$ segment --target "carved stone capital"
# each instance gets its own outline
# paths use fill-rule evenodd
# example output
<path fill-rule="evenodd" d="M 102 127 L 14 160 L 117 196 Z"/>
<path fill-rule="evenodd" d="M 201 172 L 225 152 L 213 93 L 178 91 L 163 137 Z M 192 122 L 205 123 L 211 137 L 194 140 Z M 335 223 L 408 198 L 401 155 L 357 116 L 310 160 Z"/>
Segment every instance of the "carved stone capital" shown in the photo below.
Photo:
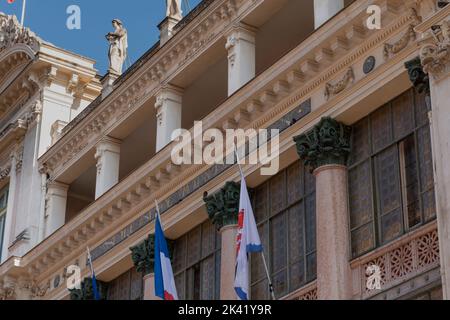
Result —
<path fill-rule="evenodd" d="M 405 66 L 408 71 L 408 73 L 410 80 L 419 93 L 423 93 L 430 94 L 430 89 L 429 76 L 424 72 L 421 61 L 420 57 L 417 57 L 407 62 L 406 61 Z"/>
<path fill-rule="evenodd" d="M 214 194 L 209 196 L 206 192 L 203 199 L 206 205 L 207 212 L 210 219 L 214 223 L 218 230 L 222 229 L 224 227 L 232 225 L 237 225 L 238 221 L 239 205 L 240 188 L 240 184 L 235 182 L 227 182 L 224 187 Z"/>
<path fill-rule="evenodd" d="M 420 56 L 424 73 L 431 74 L 434 78 L 438 78 L 450 70 L 449 66 L 450 64 L 450 21 L 443 21 L 441 24 L 433 26 L 428 32 L 432 37 L 431 43 L 426 43 L 421 47 Z"/>
<path fill-rule="evenodd" d="M 154 234 L 151 234 L 142 242 L 135 246 L 130 248 L 131 252 L 132 259 L 137 271 L 143 273 L 143 275 L 147 275 L 153 273 L 154 265 Z"/>
<path fill-rule="evenodd" d="M 154 272 L 154 238 L 155 238 L 154 234 L 150 234 L 147 239 L 146 239 L 137 245 L 130 248 L 131 252 L 131 256 L 137 271 L 142 273 L 144 276 L 150 274 Z M 167 239 L 167 243 L 169 251 L 169 255 L 172 256 L 173 253 L 174 241 Z"/>
<path fill-rule="evenodd" d="M 73 289 L 69 290 L 70 294 L 70 299 L 73 300 L 94 300 L 94 293 L 92 283 L 92 279 L 91 277 L 87 277 L 82 281 L 80 285 L 82 287 L 79 289 Z M 107 296 L 107 283 L 98 280 L 96 281 L 97 285 L 97 289 L 100 297 L 100 300 L 106 300 Z"/>
<path fill-rule="evenodd" d="M 351 128 L 331 118 L 325 117 L 313 129 L 305 134 L 295 137 L 294 140 L 297 146 L 297 151 L 302 161 L 313 171 L 325 165 L 346 165 L 351 148 L 350 149 Z"/>

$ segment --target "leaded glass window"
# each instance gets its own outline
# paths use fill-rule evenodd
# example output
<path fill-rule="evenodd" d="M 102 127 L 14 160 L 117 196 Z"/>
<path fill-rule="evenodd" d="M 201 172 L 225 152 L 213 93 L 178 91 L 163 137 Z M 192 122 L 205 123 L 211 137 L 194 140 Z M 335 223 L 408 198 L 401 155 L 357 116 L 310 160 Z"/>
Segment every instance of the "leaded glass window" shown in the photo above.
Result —
<path fill-rule="evenodd" d="M 416 93 L 412 88 L 358 122 L 353 126 L 352 151 L 349 170 L 349 195 L 352 256 L 356 257 L 360 256 L 403 235 L 413 229 L 434 219 L 436 215 L 434 195 L 434 188 L 430 131 L 424 96 Z"/>
<path fill-rule="evenodd" d="M 108 283 L 108 287 L 107 300 L 143 300 L 143 274 L 136 271 L 136 268 L 132 268 L 115 279 Z"/>
<path fill-rule="evenodd" d="M 189 232 L 175 241 L 173 256 L 173 266 L 176 286 L 178 295 L 180 299 L 189 300 L 214 300 L 220 298 L 220 250 L 221 242 L 220 235 L 209 220 Z"/>
<path fill-rule="evenodd" d="M 4 187 L 0 192 L 0 257 L 2 252 L 3 246 L 3 242 L 7 240 L 5 239 L 4 238 L 5 225 L 6 217 L 7 206 L 8 192 L 8 187 Z"/>
<path fill-rule="evenodd" d="M 264 246 L 265 254 L 277 298 L 282 297 L 298 289 L 316 278 L 316 249 L 315 226 L 315 179 L 304 167 L 300 161 L 281 172 L 255 189 L 252 196 L 255 216 L 262 242 Z M 253 254 L 251 258 L 251 298 L 254 300 L 269 299 L 268 285 L 263 263 L 260 254 Z"/>

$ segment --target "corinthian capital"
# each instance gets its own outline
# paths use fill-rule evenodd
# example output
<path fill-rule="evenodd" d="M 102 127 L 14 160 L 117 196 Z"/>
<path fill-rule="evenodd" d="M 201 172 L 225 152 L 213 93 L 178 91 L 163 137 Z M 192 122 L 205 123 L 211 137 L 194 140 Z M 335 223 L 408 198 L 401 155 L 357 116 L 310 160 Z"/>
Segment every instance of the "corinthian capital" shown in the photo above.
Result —
<path fill-rule="evenodd" d="M 430 42 L 423 45 L 420 51 L 420 57 L 424 72 L 432 75 L 435 79 L 440 77 L 449 70 L 450 60 L 450 22 L 446 20 L 439 24 L 432 27 L 429 33 L 432 37 Z"/>

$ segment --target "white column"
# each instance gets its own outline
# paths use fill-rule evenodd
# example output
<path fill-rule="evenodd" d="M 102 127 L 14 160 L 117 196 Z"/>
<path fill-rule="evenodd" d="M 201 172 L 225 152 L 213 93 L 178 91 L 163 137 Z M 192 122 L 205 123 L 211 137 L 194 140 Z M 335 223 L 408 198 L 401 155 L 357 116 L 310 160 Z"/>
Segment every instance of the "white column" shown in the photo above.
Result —
<path fill-rule="evenodd" d="M 240 24 L 233 28 L 227 37 L 226 49 L 228 52 L 228 95 L 230 96 L 248 82 L 255 77 L 256 61 L 255 55 L 256 57 L 255 37 L 256 29 L 246 25 Z"/>
<path fill-rule="evenodd" d="M 121 141 L 119 140 L 108 137 L 99 143 L 97 147 L 95 158 L 97 161 L 97 166 L 96 187 L 95 198 L 97 199 L 119 182 L 120 149 Z"/>
<path fill-rule="evenodd" d="M 165 86 L 157 93 L 155 106 L 157 114 L 157 126 L 156 149 L 157 153 L 172 141 L 172 133 L 176 130 L 181 128 L 182 112 L 182 98 L 183 92 L 180 88 L 168 85 L 170 86 Z"/>
<path fill-rule="evenodd" d="M 344 8 L 344 0 L 314 0 L 314 8 L 315 28 L 317 29 L 337 13 Z"/>
<path fill-rule="evenodd" d="M 16 186 L 16 155 L 15 151 L 11 157 L 11 165 L 9 182 L 8 191 L 7 208 L 5 225 L 4 230 L 3 245 L 2 250 L 0 253 L 0 264 L 5 261 L 8 257 L 8 247 L 11 242 L 11 233 L 13 221 L 13 216 L 15 213 L 14 206 L 15 202 Z"/>
<path fill-rule="evenodd" d="M 64 225 L 65 221 L 65 217 L 67 201 L 67 195 L 69 186 L 58 182 L 49 182 L 47 188 L 46 206 L 45 221 L 45 238 L 49 236 Z"/>

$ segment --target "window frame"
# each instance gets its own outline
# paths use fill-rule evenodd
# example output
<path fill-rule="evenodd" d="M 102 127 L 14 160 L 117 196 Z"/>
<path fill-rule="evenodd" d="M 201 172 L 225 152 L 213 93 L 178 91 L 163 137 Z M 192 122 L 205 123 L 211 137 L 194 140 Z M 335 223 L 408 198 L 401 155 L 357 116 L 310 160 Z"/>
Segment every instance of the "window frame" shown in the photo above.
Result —
<path fill-rule="evenodd" d="M 410 232 L 415 230 L 435 220 L 436 215 L 430 219 L 426 220 L 423 204 L 423 196 L 427 193 L 435 190 L 434 186 L 429 188 L 423 188 L 422 173 L 420 166 L 419 139 L 418 135 L 420 131 L 426 128 L 430 129 L 430 124 L 428 119 L 424 123 L 420 123 L 419 118 L 419 108 L 426 107 L 419 100 L 423 98 L 423 94 L 417 93 L 414 88 L 411 88 L 370 113 L 355 123 L 353 127 L 363 121 L 367 121 L 368 154 L 352 164 L 351 156 L 349 160 L 348 167 L 349 174 L 354 169 L 368 162 L 370 170 L 370 191 L 372 208 L 370 221 L 363 222 L 352 228 L 352 220 L 349 224 L 351 255 L 353 260 L 374 250 L 390 243 Z M 389 215 L 393 210 L 388 213 L 382 214 L 380 211 L 380 192 L 377 180 L 377 166 L 376 161 L 378 156 L 389 149 L 395 147 L 397 160 L 395 164 L 400 185 L 400 194 L 401 226 L 402 230 L 398 235 L 391 239 L 384 241 L 382 231 L 382 217 Z M 417 191 L 418 203 L 420 210 L 420 222 L 413 226 L 409 226 L 407 187 L 405 180 L 406 171 L 404 145 L 409 137 L 413 137 L 414 144 L 415 166 L 415 173 L 417 177 Z M 405 95 L 410 95 L 412 106 L 410 106 L 412 114 L 413 126 L 412 130 L 397 137 L 395 135 L 394 106 L 394 102 L 398 99 Z M 374 114 L 383 107 L 388 107 L 389 111 L 391 140 L 388 144 L 380 148 L 376 149 L 373 143 L 373 123 L 372 119 Z M 373 238 L 372 236 L 373 247 L 363 252 L 354 254 L 352 235 L 357 231 L 361 230 L 372 223 Z M 351 206 L 349 206 L 349 210 L 350 220 L 352 216 Z M 351 193 L 349 189 L 349 204 Z M 352 153 L 354 153 L 352 144 Z"/>

